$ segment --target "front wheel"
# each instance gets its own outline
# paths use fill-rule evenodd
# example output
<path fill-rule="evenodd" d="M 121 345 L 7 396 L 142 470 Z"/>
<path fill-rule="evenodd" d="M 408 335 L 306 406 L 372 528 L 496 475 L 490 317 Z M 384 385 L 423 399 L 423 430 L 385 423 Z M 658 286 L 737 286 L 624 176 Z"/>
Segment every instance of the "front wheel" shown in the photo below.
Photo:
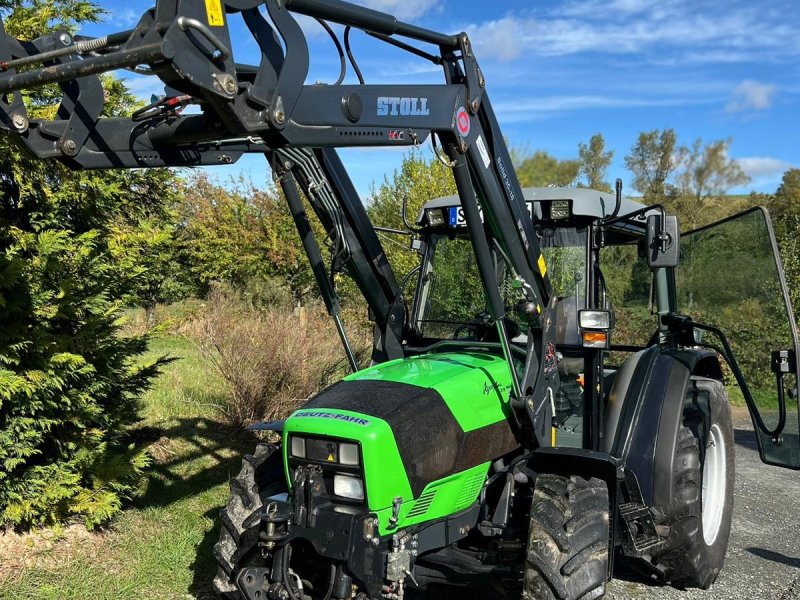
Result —
<path fill-rule="evenodd" d="M 523 600 L 590 600 L 604 596 L 608 573 L 609 527 L 609 497 L 606 483 L 598 478 L 586 479 L 577 476 L 565 477 L 541 473 L 536 480 L 531 510 L 523 593 Z"/>
<path fill-rule="evenodd" d="M 261 555 L 258 545 L 258 536 L 261 523 L 261 512 L 268 498 L 287 491 L 280 448 L 271 444 L 259 444 L 254 453 L 243 458 L 241 472 L 230 482 L 231 494 L 228 502 L 221 514 L 221 525 L 219 541 L 214 545 L 214 553 L 218 566 L 218 572 L 213 582 L 214 589 L 218 596 L 231 600 L 239 600 L 241 596 L 235 583 L 237 574 L 242 568 L 254 566 L 265 567 L 266 562 Z"/>

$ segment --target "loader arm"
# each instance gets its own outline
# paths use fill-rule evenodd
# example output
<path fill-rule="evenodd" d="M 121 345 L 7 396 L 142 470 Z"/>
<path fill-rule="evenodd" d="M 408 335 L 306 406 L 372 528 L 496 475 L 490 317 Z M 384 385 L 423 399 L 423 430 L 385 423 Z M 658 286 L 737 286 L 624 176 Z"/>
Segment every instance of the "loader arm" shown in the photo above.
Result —
<path fill-rule="evenodd" d="M 60 30 L 31 41 L 15 40 L 0 30 L 0 126 L 36 157 L 59 160 L 72 169 L 176 167 L 231 164 L 247 153 L 264 153 L 285 194 L 328 309 L 335 320 L 354 369 L 356 365 L 340 319 L 336 290 L 309 228 L 300 193 L 306 197 L 331 238 L 333 269 L 352 274 L 377 321 L 373 360 L 378 362 L 403 356 L 406 328 L 399 286 L 375 232 L 335 149 L 345 147 L 417 145 L 432 137 L 438 139 L 453 170 L 491 316 L 494 321 L 512 378 L 511 405 L 528 446 L 549 445 L 552 389 L 556 378 L 551 287 L 539 246 L 505 142 L 486 93 L 486 83 L 466 34 L 446 35 L 401 22 L 389 15 L 337 0 L 158 0 L 132 30 L 89 39 Z M 443 83 L 436 85 L 306 85 L 310 51 L 295 14 L 301 14 L 363 32 L 443 67 Z M 128 118 L 105 118 L 103 90 L 98 74 L 124 68 L 157 77 L 165 84 L 166 98 Z M 491 256 L 497 250 L 517 277 L 529 328 L 525 369 L 516 370 L 504 321 L 506 315 Z M 31 119 L 19 92 L 57 83 L 62 91 L 61 105 L 54 120 Z M 227 19 L 239 13 L 261 52 L 258 66 L 236 63 Z M 181 114 L 187 104 L 199 105 L 199 114 Z"/>

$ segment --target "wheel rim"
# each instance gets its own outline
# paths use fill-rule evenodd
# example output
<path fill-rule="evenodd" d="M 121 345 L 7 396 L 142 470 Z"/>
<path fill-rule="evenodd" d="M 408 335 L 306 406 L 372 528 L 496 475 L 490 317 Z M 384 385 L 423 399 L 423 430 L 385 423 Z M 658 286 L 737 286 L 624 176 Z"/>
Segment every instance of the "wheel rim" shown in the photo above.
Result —
<path fill-rule="evenodd" d="M 712 545 L 715 541 L 720 529 L 725 501 L 726 483 L 726 453 L 722 431 L 716 423 L 711 426 L 708 437 L 708 442 L 705 449 L 705 458 L 703 468 L 702 497 L 702 522 L 704 539 L 707 545 Z"/>

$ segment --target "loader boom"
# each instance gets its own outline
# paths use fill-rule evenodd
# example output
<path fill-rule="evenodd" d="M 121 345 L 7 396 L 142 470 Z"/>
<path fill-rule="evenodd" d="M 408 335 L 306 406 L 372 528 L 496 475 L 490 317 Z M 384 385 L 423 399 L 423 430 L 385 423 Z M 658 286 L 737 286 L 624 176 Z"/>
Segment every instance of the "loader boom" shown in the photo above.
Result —
<path fill-rule="evenodd" d="M 144 14 L 133 30 L 90 39 L 57 31 L 31 41 L 19 41 L 0 31 L 0 126 L 36 157 L 59 160 L 72 169 L 184 167 L 235 163 L 245 153 L 264 153 L 285 194 L 325 302 L 339 329 L 353 369 L 356 363 L 339 316 L 339 304 L 330 271 L 347 271 L 358 284 L 376 320 L 373 362 L 403 357 L 407 333 L 401 291 L 369 218 L 334 148 L 361 146 L 412 146 L 437 137 L 453 171 L 491 316 L 512 377 L 511 404 L 528 447 L 548 446 L 555 365 L 552 339 L 552 291 L 536 235 L 501 132 L 486 91 L 486 83 L 466 34 L 446 35 L 401 22 L 389 15 L 337 0 L 210 0 L 203 3 L 178 0 L 160 0 Z M 336 85 L 307 85 L 309 49 L 295 13 L 345 26 L 345 43 L 354 29 L 442 66 L 444 81 L 438 85 L 376 85 L 360 84 L 343 86 L 344 70 Z M 127 118 L 103 118 L 104 99 L 99 74 L 118 69 L 128 69 L 159 78 L 165 85 L 165 98 Z M 515 367 L 492 255 L 498 249 L 524 292 L 528 340 L 524 371 Z M 62 92 L 61 104 L 54 120 L 30 119 L 20 91 L 58 83 Z M 228 20 L 239 15 L 261 50 L 259 65 L 243 65 L 233 55 Z M 301 193 L 307 198 L 333 243 L 332 270 L 328 271 L 308 226 Z M 186 104 L 199 104 L 199 114 L 181 114 Z M 428 51 L 414 46 L 413 41 L 432 46 Z"/>

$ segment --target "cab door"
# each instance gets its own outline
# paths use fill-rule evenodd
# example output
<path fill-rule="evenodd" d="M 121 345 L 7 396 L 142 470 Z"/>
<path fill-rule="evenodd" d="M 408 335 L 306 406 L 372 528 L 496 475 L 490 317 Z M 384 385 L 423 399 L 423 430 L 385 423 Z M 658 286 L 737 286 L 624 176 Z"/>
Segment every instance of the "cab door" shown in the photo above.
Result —
<path fill-rule="evenodd" d="M 711 346 L 723 354 L 732 354 L 731 369 L 726 375 L 730 397 L 734 403 L 746 404 L 750 412 L 762 462 L 800 470 L 800 414 L 797 400 L 798 364 L 798 334 L 776 238 L 767 209 L 758 207 L 682 235 L 680 263 L 676 270 L 678 312 L 691 316 L 694 321 L 718 328 L 727 340 L 730 352 L 725 352 L 725 340 L 715 333 L 695 330 L 695 338 L 699 344 Z"/>

